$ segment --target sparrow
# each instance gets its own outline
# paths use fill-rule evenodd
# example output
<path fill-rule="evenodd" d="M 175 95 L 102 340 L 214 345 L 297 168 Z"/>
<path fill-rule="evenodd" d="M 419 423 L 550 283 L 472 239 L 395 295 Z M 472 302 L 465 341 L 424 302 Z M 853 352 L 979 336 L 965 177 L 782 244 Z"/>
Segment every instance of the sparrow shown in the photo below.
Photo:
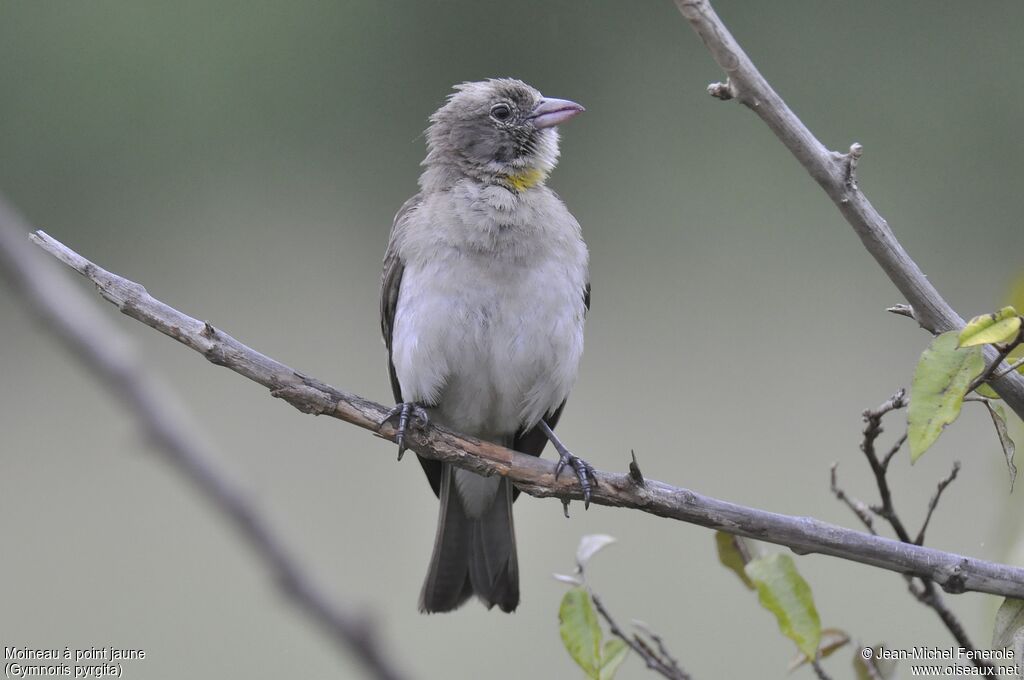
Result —
<path fill-rule="evenodd" d="M 504 78 L 458 84 L 445 103 L 430 118 L 418 193 L 404 203 L 394 219 L 384 261 L 380 304 L 382 329 L 392 390 L 397 404 L 388 416 L 398 420 L 396 440 L 402 457 L 407 430 L 431 422 L 538 457 L 550 439 L 560 454 L 556 476 L 566 465 L 576 472 L 588 503 L 594 468 L 568 451 L 553 432 L 575 380 L 583 350 L 584 321 L 590 304 L 588 254 L 579 223 L 546 182 L 559 157 L 559 126 L 585 110 L 573 101 L 546 97 L 523 81 Z M 486 477 L 420 456 L 419 460 L 440 505 L 434 548 L 420 596 L 419 609 L 426 613 L 454 611 L 474 594 L 487 607 L 513 612 L 520 600 L 517 554 L 512 509 L 518 490 L 503 476 Z"/>

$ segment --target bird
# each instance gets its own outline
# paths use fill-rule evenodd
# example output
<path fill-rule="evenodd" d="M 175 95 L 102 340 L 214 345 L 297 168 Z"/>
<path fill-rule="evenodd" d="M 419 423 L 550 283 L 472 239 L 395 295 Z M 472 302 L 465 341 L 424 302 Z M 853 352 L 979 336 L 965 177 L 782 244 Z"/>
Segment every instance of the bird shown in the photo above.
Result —
<path fill-rule="evenodd" d="M 430 116 L 418 193 L 404 203 L 394 218 L 384 260 L 381 290 L 381 329 L 387 351 L 390 381 L 396 404 L 382 423 L 397 418 L 396 439 L 401 460 L 409 428 L 434 423 L 538 457 L 550 439 L 560 454 L 555 476 L 567 466 L 578 476 L 587 504 L 595 481 L 593 467 L 563 446 L 553 432 L 576 378 L 583 349 L 584 321 L 590 306 L 589 257 L 579 223 L 546 182 L 559 157 L 559 126 L 585 110 L 577 102 L 543 96 L 537 89 L 515 78 L 496 78 L 456 85 L 444 104 Z M 487 477 L 418 455 L 440 507 L 434 546 L 418 607 L 424 613 L 453 611 L 474 595 L 487 607 L 513 612 L 520 601 L 518 565 L 512 507 L 518 491 L 504 476 Z"/>

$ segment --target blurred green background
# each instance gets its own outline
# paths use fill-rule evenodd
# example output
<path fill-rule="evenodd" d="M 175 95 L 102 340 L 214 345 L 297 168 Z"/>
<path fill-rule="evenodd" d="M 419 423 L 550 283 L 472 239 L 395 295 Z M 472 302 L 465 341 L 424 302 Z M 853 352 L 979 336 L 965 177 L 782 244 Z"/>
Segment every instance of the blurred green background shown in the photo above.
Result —
<path fill-rule="evenodd" d="M 855 525 L 828 490 L 829 465 L 838 460 L 845 489 L 869 501 L 876 497 L 859 450 L 861 412 L 908 383 L 928 334 L 883 309 L 902 300 L 816 185 L 751 113 L 704 93 L 721 74 L 671 2 L 208 2 L 0 1 L 0 188 L 33 222 L 103 266 L 143 283 L 156 296 L 309 374 L 381 402 L 391 400 L 377 318 L 379 267 L 393 213 L 416 188 L 426 118 L 459 81 L 509 74 L 589 109 L 564 129 L 562 163 L 550 181 L 582 223 L 592 254 L 593 303 L 581 376 L 559 429 L 568 445 L 600 468 L 623 471 L 633 448 L 646 475 L 744 504 Z M 557 501 L 522 498 L 516 508 L 524 603 L 513 617 L 472 604 L 454 615 L 422 617 L 415 605 L 433 538 L 437 504 L 412 457 L 396 465 L 393 446 L 337 421 L 311 418 L 108 307 L 107 311 L 189 404 L 196 418 L 311 571 L 341 603 L 373 613 L 398 664 L 417 678 L 580 678 L 558 639 L 556 613 L 563 589 L 549 574 L 568 571 L 579 536 L 602 531 L 620 539 L 591 565 L 591 580 L 622 623 L 640 618 L 659 631 L 694 677 L 782 677 L 795 649 L 749 592 L 717 564 L 709 531 L 632 512 L 574 506 L 567 522 Z M 149 450 L 137 427 L 14 299 L 0 287 L 0 644 L 37 647 L 103 645 L 146 649 L 147 660 L 127 666 L 125 677 L 354 677 L 357 669 L 288 606 L 226 524 Z M 825 144 L 838 150 L 862 142 L 861 185 L 941 292 L 965 317 L 993 310 L 1022 269 L 1021 119 L 1024 112 L 1024 3 L 940 4 L 924 1 L 717 3 L 718 10 L 762 71 Z M 935 517 L 928 544 L 989 559 L 1007 559 L 1019 525 L 987 414 L 971 409 L 912 470 L 903 455 L 892 473 L 900 511 L 916 527 L 936 481 L 960 458 L 965 468 Z M 817 556 L 798 559 L 826 624 L 896 647 L 954 644 L 932 613 L 914 603 L 897 575 Z M 989 644 L 994 597 L 966 595 L 949 599 L 978 644 Z M 634 658 L 619 677 L 651 677 Z M 849 678 L 847 653 L 829 666 Z"/>

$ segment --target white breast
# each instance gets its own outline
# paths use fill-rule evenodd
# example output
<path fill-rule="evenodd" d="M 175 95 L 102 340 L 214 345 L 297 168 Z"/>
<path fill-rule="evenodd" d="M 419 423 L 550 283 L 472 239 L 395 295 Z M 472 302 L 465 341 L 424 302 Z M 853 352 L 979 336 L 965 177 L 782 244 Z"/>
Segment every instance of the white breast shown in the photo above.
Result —
<path fill-rule="evenodd" d="M 576 375 L 583 347 L 583 289 L 587 281 L 585 248 L 575 221 L 553 195 L 545 190 L 537 204 L 513 204 L 510 210 L 504 196 L 497 203 L 477 194 L 450 197 L 424 206 L 410 226 L 402 253 L 405 265 L 394 325 L 392 357 L 405 400 L 435 403 L 442 422 L 458 430 L 497 442 L 534 423 L 565 401 Z"/>

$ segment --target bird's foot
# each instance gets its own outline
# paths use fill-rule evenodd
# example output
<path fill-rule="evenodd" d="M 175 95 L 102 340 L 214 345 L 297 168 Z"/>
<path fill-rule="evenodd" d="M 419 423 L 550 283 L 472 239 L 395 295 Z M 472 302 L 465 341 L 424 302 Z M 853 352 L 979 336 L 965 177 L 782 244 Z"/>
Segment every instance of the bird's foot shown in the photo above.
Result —
<path fill-rule="evenodd" d="M 554 446 L 559 454 L 560 459 L 556 466 L 555 473 L 555 479 L 557 480 L 562 470 L 568 467 L 574 471 L 580 484 L 582 490 L 585 509 L 589 508 L 592 490 L 598 484 L 594 468 L 587 462 L 571 453 L 562 443 L 545 421 L 541 420 L 540 425 L 544 433 Z"/>
<path fill-rule="evenodd" d="M 555 479 L 557 480 L 560 474 L 566 467 L 570 468 L 574 471 L 582 489 L 584 503 L 585 509 L 588 509 L 591 498 L 592 487 L 598 486 L 594 468 L 589 463 L 573 454 L 562 447 L 559 451 L 560 459 L 556 466 L 555 473 Z"/>
<path fill-rule="evenodd" d="M 383 426 L 386 423 L 396 418 L 398 419 L 395 440 L 398 446 L 398 460 L 401 460 L 406 450 L 406 435 L 410 427 L 418 429 L 424 429 L 429 424 L 429 417 L 425 408 L 418 404 L 411 402 L 405 402 L 398 404 L 388 412 L 386 416 L 380 421 L 379 426 Z"/>

